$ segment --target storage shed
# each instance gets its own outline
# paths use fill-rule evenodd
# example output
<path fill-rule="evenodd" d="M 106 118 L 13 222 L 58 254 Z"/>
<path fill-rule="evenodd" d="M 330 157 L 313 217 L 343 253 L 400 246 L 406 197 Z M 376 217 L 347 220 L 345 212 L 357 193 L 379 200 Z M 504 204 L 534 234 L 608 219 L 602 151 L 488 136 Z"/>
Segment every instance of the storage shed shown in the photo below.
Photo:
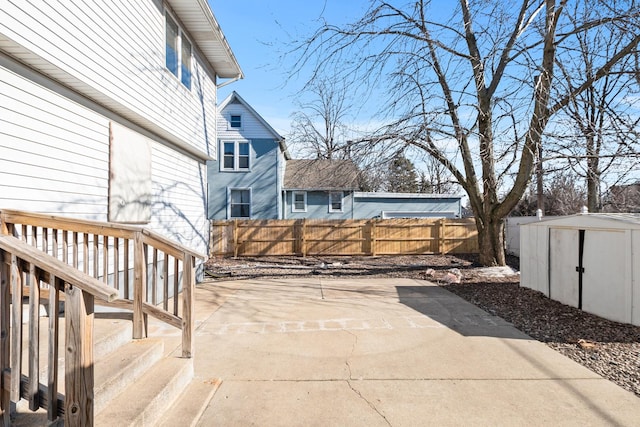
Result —
<path fill-rule="evenodd" d="M 520 232 L 520 252 L 521 286 L 537 290 L 557 301 L 614 321 L 640 325 L 640 215 L 628 214 L 581 214 L 521 225 Z"/>

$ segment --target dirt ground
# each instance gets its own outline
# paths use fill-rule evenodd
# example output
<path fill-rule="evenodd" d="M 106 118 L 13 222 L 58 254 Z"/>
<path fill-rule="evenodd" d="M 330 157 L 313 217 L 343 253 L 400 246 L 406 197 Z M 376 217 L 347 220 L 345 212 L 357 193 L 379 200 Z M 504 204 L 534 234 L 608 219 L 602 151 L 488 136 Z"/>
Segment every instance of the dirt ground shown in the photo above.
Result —
<path fill-rule="evenodd" d="M 486 268 L 481 266 L 474 255 L 414 255 L 410 256 L 344 257 L 258 257 L 228 258 L 216 257 L 208 260 L 205 273 L 207 277 L 214 280 L 235 280 L 255 278 L 288 278 L 313 275 L 329 278 L 368 277 L 397 277 L 427 280 L 436 283 L 490 313 L 510 322 L 517 328 L 640 397 L 640 327 L 610 321 L 551 300 L 540 293 L 519 286 L 519 260 L 515 257 L 508 258 L 508 267 Z"/>

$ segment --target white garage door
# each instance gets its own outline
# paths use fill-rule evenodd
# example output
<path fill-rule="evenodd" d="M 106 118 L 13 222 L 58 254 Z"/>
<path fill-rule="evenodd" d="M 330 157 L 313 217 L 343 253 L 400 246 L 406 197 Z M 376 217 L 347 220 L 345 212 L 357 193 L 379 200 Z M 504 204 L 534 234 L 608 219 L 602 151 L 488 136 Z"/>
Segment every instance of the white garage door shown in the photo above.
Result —
<path fill-rule="evenodd" d="M 579 303 L 579 276 L 575 269 L 579 263 L 579 231 L 574 229 L 558 229 L 550 228 L 549 250 L 550 252 L 550 298 L 571 306 L 578 307 Z"/>

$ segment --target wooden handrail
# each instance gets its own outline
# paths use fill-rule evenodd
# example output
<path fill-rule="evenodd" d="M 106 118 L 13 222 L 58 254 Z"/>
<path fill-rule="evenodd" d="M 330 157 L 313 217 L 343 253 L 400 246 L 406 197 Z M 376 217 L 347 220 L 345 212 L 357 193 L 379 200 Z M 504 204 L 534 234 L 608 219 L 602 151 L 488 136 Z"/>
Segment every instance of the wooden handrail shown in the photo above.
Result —
<path fill-rule="evenodd" d="M 95 297 L 106 302 L 112 302 L 119 298 L 116 290 L 103 284 L 102 282 L 75 269 L 53 257 L 31 246 L 12 236 L 6 235 L 0 235 L 0 249 L 15 255 L 19 258 L 60 279 L 89 293 Z"/>
<path fill-rule="evenodd" d="M 103 235 L 120 238 L 134 239 L 135 233 L 140 231 L 145 237 L 145 243 L 160 247 L 161 246 L 174 256 L 180 256 L 184 253 L 187 253 L 198 259 L 206 259 L 206 255 L 166 238 L 160 234 L 142 227 L 123 224 L 97 221 L 26 212 L 2 209 L 0 212 L 0 221 L 7 224 L 19 224 L 49 228 L 73 230 L 80 233 Z"/>

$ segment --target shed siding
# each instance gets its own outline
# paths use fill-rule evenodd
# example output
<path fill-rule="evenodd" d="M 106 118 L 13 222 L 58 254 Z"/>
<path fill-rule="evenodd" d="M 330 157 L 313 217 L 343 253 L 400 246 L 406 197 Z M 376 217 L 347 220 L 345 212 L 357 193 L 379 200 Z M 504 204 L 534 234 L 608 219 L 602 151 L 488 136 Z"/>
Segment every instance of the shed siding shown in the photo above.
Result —
<path fill-rule="evenodd" d="M 187 90 L 165 67 L 164 11 L 161 0 L 93 2 L 73 2 L 61 0 L 44 2 L 37 0 L 12 0 L 4 2 L 0 12 L 0 48 L 30 63 L 36 56 L 39 70 L 66 84 L 85 87 L 87 96 L 111 101 L 102 104 L 113 110 L 131 112 L 132 117 L 139 117 L 203 152 L 213 153 L 215 149 L 215 93 L 213 73 L 206 68 L 195 44 L 194 51 L 192 90 Z M 15 49 L 16 43 L 22 49 Z M 205 121 L 211 117 L 211 124 Z"/>

